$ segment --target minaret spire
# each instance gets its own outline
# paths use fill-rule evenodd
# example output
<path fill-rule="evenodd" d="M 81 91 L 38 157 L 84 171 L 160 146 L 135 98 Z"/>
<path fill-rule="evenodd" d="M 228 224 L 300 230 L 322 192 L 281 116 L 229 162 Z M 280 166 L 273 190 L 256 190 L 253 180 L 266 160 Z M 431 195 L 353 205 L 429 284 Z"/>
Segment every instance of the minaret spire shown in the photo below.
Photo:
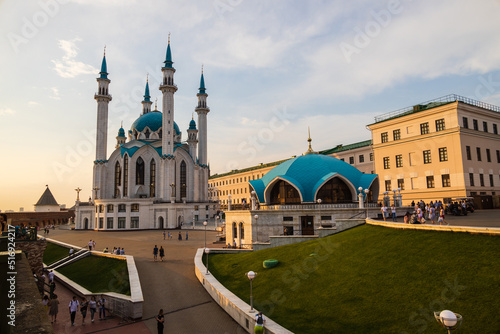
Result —
<path fill-rule="evenodd" d="M 106 46 L 104 46 L 104 51 L 102 63 L 101 65 L 100 78 L 105 79 L 107 79 L 107 75 L 110 73 L 107 73 L 106 55 Z"/>
<path fill-rule="evenodd" d="M 307 154 L 318 154 L 318 152 L 315 152 L 312 148 L 311 144 L 312 140 L 310 134 L 310 127 L 308 127 L 308 140 L 307 138 L 308 144 L 308 149 L 304 154 L 304 155 Z"/>
<path fill-rule="evenodd" d="M 198 165 L 201 167 L 199 177 L 199 193 L 198 197 L 195 197 L 195 201 L 204 201 L 208 199 L 208 173 L 209 175 L 207 160 L 207 115 L 210 111 L 207 105 L 207 98 L 203 70 L 203 66 L 200 81 L 200 87 L 197 95 L 198 99 L 198 104 L 195 110 L 198 115 L 198 130 L 199 128 L 198 137 Z"/>
<path fill-rule="evenodd" d="M 143 107 L 143 114 L 145 114 L 151 111 L 152 100 L 151 102 L 150 97 L 151 99 L 149 88 L 148 77 L 148 73 L 147 75 L 147 79 L 145 89 L 144 100 L 142 101 Z"/>

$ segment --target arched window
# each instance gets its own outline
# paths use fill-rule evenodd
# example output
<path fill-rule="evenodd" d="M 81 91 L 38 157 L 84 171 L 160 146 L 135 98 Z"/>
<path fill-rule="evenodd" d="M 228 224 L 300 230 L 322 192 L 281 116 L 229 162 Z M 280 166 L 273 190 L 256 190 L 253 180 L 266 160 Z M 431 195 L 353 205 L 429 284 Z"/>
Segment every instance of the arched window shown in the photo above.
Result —
<path fill-rule="evenodd" d="M 244 232 L 244 225 L 241 221 L 240 223 L 240 239 L 245 239 L 244 236 L 245 235 Z"/>
<path fill-rule="evenodd" d="M 322 199 L 322 203 L 352 203 L 352 194 L 349 188 L 345 182 L 341 179 L 337 177 L 334 177 L 321 187 L 317 194 L 317 199 Z"/>
<path fill-rule="evenodd" d="M 181 198 L 185 198 L 186 196 L 186 190 L 187 186 L 186 181 L 187 181 L 186 170 L 186 164 L 184 160 L 183 160 L 180 165 L 180 180 L 181 190 L 180 194 Z"/>
<path fill-rule="evenodd" d="M 233 222 L 233 238 L 237 238 L 237 226 L 236 222 Z"/>
<path fill-rule="evenodd" d="M 150 165 L 150 197 L 155 197 L 155 192 L 156 174 L 156 164 L 154 159 L 152 159 Z"/>
<path fill-rule="evenodd" d="M 121 184 L 121 172 L 120 163 L 117 161 L 115 165 L 114 191 L 114 197 L 117 198 L 119 197 L 119 187 Z"/>
<path fill-rule="evenodd" d="M 123 159 L 124 159 L 123 180 L 123 197 L 127 197 L 128 195 L 128 155 L 125 155 Z"/>
<path fill-rule="evenodd" d="M 271 191 L 270 198 L 270 204 L 294 204 L 301 203 L 300 196 L 298 192 L 293 186 L 286 182 L 280 179 L 273 187 Z"/>
<path fill-rule="evenodd" d="M 145 168 L 143 159 L 140 157 L 139 157 L 136 162 L 136 184 L 139 185 L 144 185 L 144 170 Z"/>

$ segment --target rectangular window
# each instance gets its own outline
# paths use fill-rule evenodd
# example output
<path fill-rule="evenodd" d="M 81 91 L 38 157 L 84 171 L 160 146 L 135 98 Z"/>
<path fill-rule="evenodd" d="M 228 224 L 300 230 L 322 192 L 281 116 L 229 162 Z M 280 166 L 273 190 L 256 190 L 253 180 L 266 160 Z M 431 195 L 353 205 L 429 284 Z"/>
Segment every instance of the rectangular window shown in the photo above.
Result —
<path fill-rule="evenodd" d="M 434 176 L 428 176 L 426 177 L 427 183 L 427 188 L 433 188 L 435 187 L 434 180 Z"/>
<path fill-rule="evenodd" d="M 393 130 L 393 140 L 400 140 L 401 138 L 401 134 L 400 129 L 396 129 L 398 130 Z"/>
<path fill-rule="evenodd" d="M 481 150 L 478 146 L 476 149 L 477 155 L 477 160 L 480 161 L 481 161 Z"/>
<path fill-rule="evenodd" d="M 471 150 L 470 146 L 466 146 L 466 152 L 467 160 L 472 160 L 471 155 Z"/>
<path fill-rule="evenodd" d="M 500 163 L 500 150 L 496 150 L 497 163 Z"/>
<path fill-rule="evenodd" d="M 422 135 L 430 133 L 429 132 L 429 123 L 427 122 L 425 123 L 421 123 L 420 126 L 421 133 Z"/>
<path fill-rule="evenodd" d="M 113 217 L 108 217 L 107 220 L 107 229 L 113 229 Z"/>
<path fill-rule="evenodd" d="M 442 177 L 442 187 L 451 187 L 450 177 L 449 174 L 443 174 Z"/>
<path fill-rule="evenodd" d="M 397 180 L 398 184 L 398 188 L 402 190 L 406 189 L 404 187 L 404 179 L 399 179 Z"/>
<path fill-rule="evenodd" d="M 423 151 L 423 156 L 424 164 L 427 164 L 431 163 L 431 152 L 430 150 L 427 150 Z"/>
<path fill-rule="evenodd" d="M 403 167 L 403 163 L 402 156 L 400 153 L 400 155 L 396 155 L 396 167 L 398 168 Z"/>
<path fill-rule="evenodd" d="M 436 132 L 445 130 L 445 120 L 443 119 L 439 119 L 435 121 L 436 127 Z"/>
<path fill-rule="evenodd" d="M 391 181 L 392 180 L 386 180 L 385 183 L 385 189 L 386 191 L 390 191 L 392 190 Z"/>
<path fill-rule="evenodd" d="M 359 158 L 359 163 L 363 163 L 364 161 L 364 155 L 360 155 Z"/>
<path fill-rule="evenodd" d="M 373 161 L 374 159 L 374 154 L 372 153 L 370 153 L 370 161 Z"/>
<path fill-rule="evenodd" d="M 349 157 L 349 162 L 350 164 L 354 164 L 354 157 Z"/>
<path fill-rule="evenodd" d="M 469 173 L 469 178 L 470 186 L 475 186 L 474 181 L 474 175 L 473 173 Z"/>
<path fill-rule="evenodd" d="M 477 131 L 478 131 L 478 121 L 474 119 L 473 120 L 473 129 Z"/>
<path fill-rule="evenodd" d="M 139 228 L 139 217 L 131 217 L 131 223 L 130 228 Z"/>
<path fill-rule="evenodd" d="M 490 149 L 486 149 L 486 152 L 487 162 L 491 162 L 491 160 Z"/>
<path fill-rule="evenodd" d="M 332 216 L 321 216 L 321 220 L 324 221 L 330 221 L 332 220 Z"/>
<path fill-rule="evenodd" d="M 483 121 L 483 130 L 484 132 L 488 132 L 488 126 L 487 122 Z"/>
<path fill-rule="evenodd" d="M 468 128 L 468 119 L 467 117 L 463 117 L 463 128 Z"/>
<path fill-rule="evenodd" d="M 139 212 L 139 204 L 132 204 L 131 207 L 131 212 Z"/>
<path fill-rule="evenodd" d="M 104 205 L 100 204 L 102 205 L 99 205 L 99 213 L 103 213 L 104 211 Z"/>
<path fill-rule="evenodd" d="M 107 207 L 107 212 L 109 213 L 113 213 L 114 211 L 114 205 L 112 204 L 108 204 Z"/>
<path fill-rule="evenodd" d="M 443 148 L 439 148 L 439 156 L 440 162 L 447 161 L 448 161 L 447 150 L 447 148 L 445 147 Z"/>
<path fill-rule="evenodd" d="M 411 152 L 410 154 L 409 152 L 409 162 L 410 166 L 415 166 L 417 163 L 416 154 L 415 152 Z"/>
<path fill-rule="evenodd" d="M 384 143 L 388 142 L 388 134 L 389 133 L 385 132 L 381 134 L 381 139 L 382 143 Z"/>
<path fill-rule="evenodd" d="M 497 124 L 493 124 L 493 132 L 494 134 L 498 134 L 498 131 Z"/>
<path fill-rule="evenodd" d="M 126 218 L 124 217 L 119 217 L 118 220 L 118 228 L 121 229 L 125 228 L 126 222 Z"/>
<path fill-rule="evenodd" d="M 124 204 L 119 204 L 118 207 L 118 212 L 126 212 L 126 205 Z"/>
<path fill-rule="evenodd" d="M 483 174 L 479 174 L 480 180 L 480 186 L 482 187 L 486 186 L 484 184 L 484 176 Z"/>
<path fill-rule="evenodd" d="M 493 174 L 489 174 L 490 187 L 494 187 L 494 179 Z"/>
<path fill-rule="evenodd" d="M 293 221 L 293 217 L 289 216 L 284 216 L 283 219 L 283 221 Z"/>
<path fill-rule="evenodd" d="M 384 165 L 384 169 L 390 169 L 390 166 L 389 157 L 384 157 L 383 160 Z"/>
<path fill-rule="evenodd" d="M 99 220 L 99 228 L 102 229 L 103 227 L 103 217 L 100 217 Z"/>

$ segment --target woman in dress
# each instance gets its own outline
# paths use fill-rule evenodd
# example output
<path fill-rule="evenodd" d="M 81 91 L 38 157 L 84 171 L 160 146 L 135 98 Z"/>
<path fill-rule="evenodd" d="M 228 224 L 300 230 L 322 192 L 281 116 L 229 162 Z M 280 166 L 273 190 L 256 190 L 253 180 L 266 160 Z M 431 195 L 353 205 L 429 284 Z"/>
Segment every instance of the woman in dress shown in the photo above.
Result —
<path fill-rule="evenodd" d="M 157 322 L 157 326 L 158 334 L 163 334 L 164 324 L 164 318 L 163 309 L 161 309 L 160 308 L 159 313 L 155 318 Z"/>
<path fill-rule="evenodd" d="M 159 250 L 159 255 L 162 262 L 164 260 L 165 252 L 164 253 L 164 248 L 161 246 Z"/>
<path fill-rule="evenodd" d="M 57 318 L 59 301 L 56 294 L 54 294 L 53 293 L 52 298 L 49 303 L 50 308 L 49 310 L 49 314 L 51 317 L 51 323 L 52 323 L 56 322 Z"/>

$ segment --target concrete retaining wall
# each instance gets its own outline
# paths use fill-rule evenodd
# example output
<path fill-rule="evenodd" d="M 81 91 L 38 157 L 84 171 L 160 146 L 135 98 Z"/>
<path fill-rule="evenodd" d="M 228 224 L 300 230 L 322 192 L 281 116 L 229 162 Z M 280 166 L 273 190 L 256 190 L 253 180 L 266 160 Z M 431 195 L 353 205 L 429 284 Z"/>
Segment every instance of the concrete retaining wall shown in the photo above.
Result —
<path fill-rule="evenodd" d="M 256 313 L 249 313 L 250 306 L 239 298 L 226 288 L 210 274 L 206 275 L 206 268 L 202 262 L 203 250 L 199 248 L 194 259 L 196 276 L 202 285 L 223 310 L 227 313 L 249 333 L 254 333 L 255 317 Z M 272 320 L 266 317 L 265 328 L 265 334 L 287 334 L 292 332 L 281 326 Z"/>
<path fill-rule="evenodd" d="M 382 226 L 391 228 L 402 229 L 429 230 L 437 231 L 460 232 L 466 232 L 474 234 L 499 235 L 500 237 L 500 228 L 482 227 L 457 226 L 441 225 L 412 224 L 396 223 L 386 222 L 368 219 L 367 218 L 366 223 L 371 225 Z"/>

